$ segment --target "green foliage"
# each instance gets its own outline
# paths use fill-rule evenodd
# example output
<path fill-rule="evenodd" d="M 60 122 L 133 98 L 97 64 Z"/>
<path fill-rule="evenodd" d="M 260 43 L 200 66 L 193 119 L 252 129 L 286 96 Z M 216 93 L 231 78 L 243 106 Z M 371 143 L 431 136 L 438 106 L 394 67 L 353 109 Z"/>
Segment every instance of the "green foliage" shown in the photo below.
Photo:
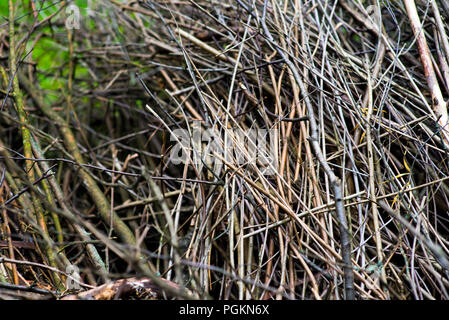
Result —
<path fill-rule="evenodd" d="M 32 55 L 33 61 L 37 63 L 38 79 L 40 86 L 44 91 L 59 91 L 65 87 L 66 79 L 63 77 L 58 77 L 57 69 L 68 63 L 69 55 L 67 49 L 62 49 L 60 44 L 58 44 L 53 38 L 42 37 L 34 46 Z M 49 99 L 52 103 L 57 97 L 57 95 L 45 95 L 46 99 Z M 64 76 L 67 71 L 63 68 L 64 72 L 59 72 L 61 76 Z M 53 76 L 49 76 L 50 73 Z"/>
<path fill-rule="evenodd" d="M 1 21 L 2 23 L 6 21 L 7 21 L 8 13 L 9 12 L 8 7 L 8 1 L 0 1 L 0 13 Z"/>

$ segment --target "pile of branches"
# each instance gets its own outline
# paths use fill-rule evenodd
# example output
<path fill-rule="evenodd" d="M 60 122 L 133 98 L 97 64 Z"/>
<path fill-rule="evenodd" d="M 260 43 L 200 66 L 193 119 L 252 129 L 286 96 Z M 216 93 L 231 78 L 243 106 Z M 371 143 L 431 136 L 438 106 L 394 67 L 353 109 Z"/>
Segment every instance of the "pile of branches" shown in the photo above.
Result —
<path fill-rule="evenodd" d="M 254 0 L 220 1 L 140 1 L 98 0 L 88 8 L 79 8 L 73 3 L 30 2 L 23 15 L 14 15 L 21 5 L 10 0 L 10 15 L 0 30 L 2 111 L 0 117 L 1 224 L 0 297 L 57 297 L 94 288 L 118 279 L 146 277 L 171 298 L 263 299 L 449 299 L 449 189 L 447 105 L 449 94 L 449 1 Z M 43 58 L 29 54 L 42 41 L 51 41 L 53 49 L 64 53 L 62 62 L 43 68 Z M 57 90 L 42 87 L 45 78 L 63 83 Z"/>

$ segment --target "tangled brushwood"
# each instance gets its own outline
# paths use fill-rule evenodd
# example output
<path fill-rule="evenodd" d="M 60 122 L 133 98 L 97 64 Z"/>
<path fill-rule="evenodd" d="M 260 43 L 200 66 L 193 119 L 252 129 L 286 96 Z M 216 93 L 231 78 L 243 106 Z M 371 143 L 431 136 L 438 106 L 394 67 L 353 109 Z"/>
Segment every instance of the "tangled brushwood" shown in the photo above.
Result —
<path fill-rule="evenodd" d="M 449 96 L 449 2 L 445 0 L 358 1 L 346 0 L 274 0 L 198 1 L 144 0 L 52 1 L 10 1 L 5 2 L 0 34 L 0 94 L 2 102 L 0 118 L 0 298 L 47 299 L 69 297 L 73 299 L 120 299 L 116 290 L 126 284 L 128 299 L 331 299 L 449 299 L 449 137 L 447 103 Z"/>

